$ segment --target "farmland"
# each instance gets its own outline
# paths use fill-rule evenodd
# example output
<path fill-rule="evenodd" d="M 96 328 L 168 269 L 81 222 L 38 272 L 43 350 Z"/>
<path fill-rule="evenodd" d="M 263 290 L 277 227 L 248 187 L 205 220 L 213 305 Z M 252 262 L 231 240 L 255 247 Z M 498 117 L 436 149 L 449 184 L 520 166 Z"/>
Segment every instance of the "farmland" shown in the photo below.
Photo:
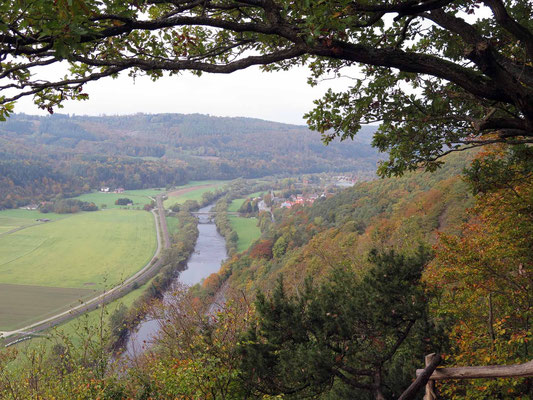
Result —
<path fill-rule="evenodd" d="M 35 318 L 63 307 L 98 290 L 114 286 L 141 268 L 150 260 L 156 249 L 155 227 L 152 214 L 143 211 L 112 210 L 57 217 L 46 213 L 47 218 L 51 217 L 51 222 L 43 223 L 13 232 L 0 235 L 0 282 L 7 285 L 3 288 L 3 296 L 19 291 L 28 294 L 24 299 L 32 299 L 38 306 L 30 307 L 26 300 L 15 300 L 15 296 L 9 297 L 12 305 L 10 315 L 0 309 L 0 329 L 10 329 L 15 325 L 23 325 Z M 35 221 L 32 211 L 18 210 L 0 211 L 0 221 L 6 226 L 13 226 L 23 224 L 25 219 L 32 225 Z M 22 218 L 24 211 L 33 218 Z M 37 214 L 42 218 L 43 214 Z"/>
<path fill-rule="evenodd" d="M 222 186 L 227 182 L 223 181 L 199 181 L 197 182 L 193 182 L 187 185 L 181 186 L 177 188 L 173 191 L 168 193 L 168 197 L 166 201 L 165 199 L 164 206 L 165 208 L 169 208 L 176 204 L 182 204 L 189 200 L 194 200 L 199 201 L 202 199 L 202 195 L 207 192 L 214 191 Z"/>
<path fill-rule="evenodd" d="M 237 244 L 237 251 L 241 252 L 249 248 L 254 241 L 259 238 L 261 233 L 259 228 L 257 226 L 257 218 L 248 218 L 232 216 L 228 216 L 233 229 L 237 232 L 239 238 Z"/>
<path fill-rule="evenodd" d="M 5 210 L 0 212 L 0 235 L 25 227 L 42 224 L 42 222 L 37 221 L 37 219 L 46 218 L 53 221 L 65 217 L 58 214 L 49 213 L 45 215 L 35 210 L 28 210 L 12 209 L 10 210 Z"/>
<path fill-rule="evenodd" d="M 111 193 L 95 192 L 86 194 L 76 197 L 78 200 L 95 203 L 101 209 L 103 204 L 107 208 L 142 208 L 145 204 L 150 203 L 151 199 L 150 198 L 162 193 L 165 189 L 145 189 L 143 190 L 135 190 L 125 191 L 122 193 Z M 127 198 L 133 201 L 133 205 L 127 206 L 120 206 L 115 204 L 116 200 L 121 198 Z"/>
<path fill-rule="evenodd" d="M 22 322 L 25 326 L 39 319 L 45 318 L 53 313 L 60 311 L 70 305 L 75 305 L 81 299 L 94 295 L 94 290 L 86 289 L 63 288 L 23 285 L 12 285 L 0 284 L 0 328 L 7 330 L 17 329 Z"/>

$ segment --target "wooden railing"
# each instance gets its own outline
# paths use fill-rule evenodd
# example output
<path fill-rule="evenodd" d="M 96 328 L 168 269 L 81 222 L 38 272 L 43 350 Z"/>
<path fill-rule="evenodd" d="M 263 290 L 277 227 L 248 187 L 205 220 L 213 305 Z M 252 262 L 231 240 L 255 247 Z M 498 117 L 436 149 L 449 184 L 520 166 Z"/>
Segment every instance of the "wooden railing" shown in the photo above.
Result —
<path fill-rule="evenodd" d="M 425 357 L 426 368 L 416 370 L 417 378 L 401 396 L 398 400 L 408 400 L 413 399 L 423 386 L 425 386 L 425 393 L 424 400 L 436 400 L 435 385 L 435 380 L 460 379 L 504 378 L 517 377 L 533 377 L 533 360 L 523 364 L 496 366 L 479 366 L 469 367 L 437 368 L 441 360 L 441 356 L 433 353 Z"/>

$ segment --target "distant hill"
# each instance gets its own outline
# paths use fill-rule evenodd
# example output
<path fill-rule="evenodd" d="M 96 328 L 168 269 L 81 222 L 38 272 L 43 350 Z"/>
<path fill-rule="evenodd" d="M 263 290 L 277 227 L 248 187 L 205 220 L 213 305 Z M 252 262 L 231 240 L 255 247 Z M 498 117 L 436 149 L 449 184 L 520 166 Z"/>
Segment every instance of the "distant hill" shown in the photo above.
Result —
<path fill-rule="evenodd" d="M 186 160 L 188 156 L 216 158 L 232 160 L 253 160 L 274 162 L 300 172 L 314 172 L 330 170 L 374 170 L 378 152 L 369 145 L 376 127 L 364 126 L 354 141 L 335 142 L 326 147 L 320 140 L 320 135 L 304 126 L 285 124 L 249 118 L 238 118 L 216 117 L 198 114 L 187 115 L 181 114 L 138 114 L 126 116 L 109 116 L 97 117 L 56 115 L 41 117 L 19 114 L 0 124 L 0 137 L 18 140 L 25 144 L 43 146 L 50 152 L 94 154 L 102 154 L 119 156 L 168 158 Z"/>
<path fill-rule="evenodd" d="M 0 124 L 0 167 L 6 174 L 0 180 L 0 194 L 9 194 L 15 185 L 18 199 L 29 191 L 19 188 L 25 184 L 42 187 L 37 191 L 42 194 L 44 186 L 53 186 L 52 180 L 60 182 L 63 187 L 97 187 L 101 185 L 120 185 L 130 189 L 181 183 L 190 179 L 231 179 L 239 177 L 251 178 L 269 175 L 344 171 L 357 172 L 361 177 L 374 175 L 379 154 L 370 144 L 375 127 L 364 126 L 354 141 L 335 142 L 325 147 L 319 133 L 310 131 L 307 127 L 247 118 L 214 117 L 200 114 L 139 114 L 124 116 L 71 116 L 58 114 L 42 117 L 17 113 Z M 27 164 L 21 161 L 29 161 L 40 166 L 31 169 L 26 183 L 21 177 L 26 175 L 19 169 Z M 53 170 L 54 179 L 46 181 L 43 170 Z M 13 184 L 13 173 L 18 183 Z"/>

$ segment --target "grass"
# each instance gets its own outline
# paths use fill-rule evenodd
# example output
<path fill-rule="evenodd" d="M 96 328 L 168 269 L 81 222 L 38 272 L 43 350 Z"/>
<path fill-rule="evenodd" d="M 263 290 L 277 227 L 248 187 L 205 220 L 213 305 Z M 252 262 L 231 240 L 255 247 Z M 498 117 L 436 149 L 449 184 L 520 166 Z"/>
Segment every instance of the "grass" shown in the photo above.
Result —
<path fill-rule="evenodd" d="M 140 297 L 153 281 L 153 278 L 143 285 L 120 298 L 106 305 L 104 311 L 100 308 L 84 314 L 82 316 L 72 319 L 46 331 L 42 332 L 45 335 L 56 336 L 54 335 L 67 336 L 77 346 L 82 345 L 82 337 L 86 337 L 88 333 L 96 331 L 100 325 L 103 311 L 103 318 L 105 326 L 107 326 L 110 315 L 123 304 L 128 307 L 132 305 L 136 299 Z M 30 349 L 35 349 L 43 345 L 48 350 L 56 342 L 47 338 L 40 337 L 36 337 L 28 341 L 25 341 L 15 345 L 23 353 Z M 19 357 L 8 366 L 11 368 L 16 368 L 23 362 Z"/>
<path fill-rule="evenodd" d="M 169 234 L 172 235 L 177 233 L 178 231 L 178 225 L 179 221 L 177 217 L 166 216 L 166 220 Z"/>
<path fill-rule="evenodd" d="M 0 284 L 0 330 L 13 330 L 25 326 L 54 314 L 77 304 L 78 300 L 93 296 L 95 291 L 87 289 L 80 289 L 49 287 L 22 285 L 12 285 Z"/>
<path fill-rule="evenodd" d="M 204 186 L 209 185 L 209 187 L 202 187 L 185 192 L 178 195 L 170 195 L 164 202 L 164 207 L 168 209 L 172 207 L 175 204 L 182 204 L 189 200 L 194 200 L 199 201 L 202 199 L 202 195 L 207 192 L 213 191 L 223 186 L 227 181 L 196 181 L 183 186 L 180 186 L 172 191 L 180 191 L 180 190 L 192 188 L 196 186 Z"/>
<path fill-rule="evenodd" d="M 245 198 L 242 198 L 238 199 L 234 199 L 229 205 L 227 211 L 230 212 L 237 212 L 246 200 Z"/>
<path fill-rule="evenodd" d="M 128 208 L 130 209 L 141 208 L 146 204 L 151 202 L 149 195 L 153 197 L 163 192 L 163 190 L 155 189 L 144 189 L 142 190 L 131 190 L 120 193 L 114 193 L 94 192 L 81 195 L 75 198 L 82 201 L 91 202 L 95 203 L 98 207 L 102 208 L 103 205 L 110 209 L 121 208 Z M 127 198 L 133 201 L 133 205 L 127 206 L 120 206 L 115 204 L 115 201 L 120 198 Z"/>
<path fill-rule="evenodd" d="M 231 212 L 237 212 L 245 201 L 246 199 L 251 198 L 257 197 L 263 194 L 265 192 L 256 192 L 251 194 L 244 198 L 234 199 L 230 204 L 228 207 L 228 211 Z"/>
<path fill-rule="evenodd" d="M 77 318 L 73 319 L 51 329 L 50 332 L 56 331 L 69 336 L 74 336 L 81 333 L 81 326 L 89 326 L 94 328 L 99 327 L 102 309 L 96 309 Z M 151 280 L 120 298 L 113 301 L 105 306 L 106 322 L 107 324 L 108 317 L 122 304 L 129 308 L 133 304 L 135 300 L 141 296 L 151 283 L 153 278 Z"/>
<path fill-rule="evenodd" d="M 66 218 L 34 226 L 6 235 L 0 236 L 0 283 L 70 288 L 98 289 L 114 286 L 144 266 L 151 258 L 156 248 L 155 226 L 152 214 L 142 211 L 108 210 L 89 213 L 74 214 Z"/>
<path fill-rule="evenodd" d="M 237 251 L 240 252 L 247 250 L 255 240 L 259 238 L 261 234 L 259 227 L 257 227 L 257 218 L 248 218 L 233 216 L 229 216 L 230 222 L 233 228 L 237 233 L 239 238 L 237 244 Z"/>
<path fill-rule="evenodd" d="M 65 218 L 66 216 L 52 213 L 44 214 L 36 210 L 11 209 L 9 210 L 4 210 L 0 211 L 0 234 L 32 225 L 44 224 L 35 220 L 43 218 L 54 220 Z"/>
<path fill-rule="evenodd" d="M 179 186 L 173 189 L 174 190 L 178 190 L 183 188 L 187 188 L 195 186 L 207 185 L 223 183 L 226 183 L 226 181 L 214 180 L 206 180 L 202 181 L 191 181 L 188 183 L 184 185 Z"/>
<path fill-rule="evenodd" d="M 154 197 L 164 192 L 165 192 L 166 188 L 152 188 L 150 189 L 129 190 L 126 190 L 123 194 L 131 195 L 133 196 L 137 196 Z"/>

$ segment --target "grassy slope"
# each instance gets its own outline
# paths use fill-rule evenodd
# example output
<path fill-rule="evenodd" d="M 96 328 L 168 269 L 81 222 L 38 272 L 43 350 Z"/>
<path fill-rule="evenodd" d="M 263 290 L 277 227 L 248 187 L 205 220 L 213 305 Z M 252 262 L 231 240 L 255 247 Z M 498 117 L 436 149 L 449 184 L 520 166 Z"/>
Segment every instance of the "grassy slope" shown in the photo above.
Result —
<path fill-rule="evenodd" d="M 233 229 L 237 232 L 239 239 L 237 245 L 237 251 L 241 252 L 249 248 L 254 241 L 259 238 L 261 233 L 259 227 L 257 227 L 257 218 L 248 218 L 232 216 L 228 216 Z"/>
<path fill-rule="evenodd" d="M 99 289 L 115 285 L 138 270 L 150 260 L 156 248 L 155 229 L 152 214 L 142 211 L 107 210 L 97 212 L 76 214 L 60 220 L 26 228 L 8 235 L 0 236 L 0 283 L 23 284 L 45 286 Z"/>
<path fill-rule="evenodd" d="M 80 317 L 66 322 L 50 330 L 50 332 L 57 331 L 70 336 L 73 336 L 77 333 L 81 333 L 81 327 L 87 325 L 96 328 L 100 326 L 101 309 L 96 309 Z M 153 279 L 138 288 L 130 292 L 124 296 L 106 305 L 104 311 L 106 324 L 110 315 L 122 304 L 128 307 L 130 307 L 138 297 L 142 295 L 147 288 L 151 285 Z"/>

